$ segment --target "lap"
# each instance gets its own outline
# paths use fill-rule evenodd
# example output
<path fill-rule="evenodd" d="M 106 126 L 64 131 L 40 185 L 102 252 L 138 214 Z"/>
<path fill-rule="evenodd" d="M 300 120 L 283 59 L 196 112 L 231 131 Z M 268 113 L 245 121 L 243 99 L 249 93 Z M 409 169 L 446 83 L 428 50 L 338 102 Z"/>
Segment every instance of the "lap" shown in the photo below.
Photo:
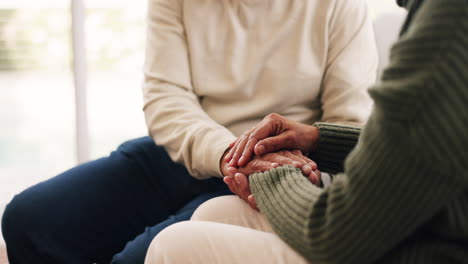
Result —
<path fill-rule="evenodd" d="M 228 196 L 223 196 L 209 200 L 201 205 L 194 213 L 191 219 L 193 221 L 205 221 L 221 223 L 246 227 L 266 232 L 274 232 L 266 217 L 259 212 L 251 208 L 241 199 L 237 196 L 233 195 L 226 195 Z"/>
<path fill-rule="evenodd" d="M 153 241 L 148 251 L 145 264 L 198 263 L 231 263 L 235 264 L 256 263 L 291 263 L 304 264 L 308 262 L 305 259 L 293 250 L 276 235 L 274 233 L 266 232 L 244 227 L 227 224 L 201 221 L 191 221 L 187 222 L 182 222 L 171 226 L 161 232 Z"/>
<path fill-rule="evenodd" d="M 250 208 L 246 203 L 236 196 L 230 195 L 212 199 L 206 202 L 197 209 L 189 222 L 182 222 L 169 227 L 161 232 L 153 241 L 148 251 L 145 263 L 149 264 L 162 263 L 166 264 L 175 263 L 296 263 L 308 263 L 305 259 L 293 250 L 276 235 L 265 217 L 260 213 Z"/>

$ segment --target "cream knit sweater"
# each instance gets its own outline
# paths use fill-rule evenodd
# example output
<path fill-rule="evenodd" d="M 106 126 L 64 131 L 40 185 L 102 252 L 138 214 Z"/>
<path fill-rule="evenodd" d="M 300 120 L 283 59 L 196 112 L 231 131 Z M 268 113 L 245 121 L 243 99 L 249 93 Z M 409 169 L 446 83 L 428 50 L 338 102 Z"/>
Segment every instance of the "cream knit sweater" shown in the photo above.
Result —
<path fill-rule="evenodd" d="M 370 111 L 371 103 L 366 90 L 376 79 L 377 55 L 372 27 L 364 0 L 149 0 L 147 52 L 145 66 L 144 101 L 144 110 L 149 132 L 157 144 L 164 146 L 173 160 L 184 164 L 193 176 L 201 179 L 220 175 L 219 160 L 229 144 L 241 133 L 258 123 L 265 115 L 274 112 L 303 123 L 311 124 L 317 121 L 364 124 Z"/>

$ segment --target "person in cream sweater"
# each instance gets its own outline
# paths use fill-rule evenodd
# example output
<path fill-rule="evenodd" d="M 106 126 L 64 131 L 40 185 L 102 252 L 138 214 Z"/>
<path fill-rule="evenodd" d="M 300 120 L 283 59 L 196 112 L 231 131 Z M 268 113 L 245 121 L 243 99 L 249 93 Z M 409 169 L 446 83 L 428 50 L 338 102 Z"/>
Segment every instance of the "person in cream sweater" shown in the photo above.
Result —
<path fill-rule="evenodd" d="M 125 142 L 107 157 L 83 164 L 28 189 L 15 197 L 8 206 L 3 217 L 2 226 L 11 263 L 142 263 L 153 237 L 170 224 L 189 219 L 198 205 L 213 197 L 231 193 L 221 178 L 229 172 L 219 165 L 231 141 L 261 121 L 266 115 L 275 112 L 301 123 L 312 124 L 317 121 L 359 125 L 367 120 L 371 107 L 371 102 L 366 90 L 376 79 L 377 57 L 373 31 L 365 0 L 149 0 L 147 26 L 147 44 L 143 91 L 145 115 L 150 136 Z M 294 164 L 302 168 L 305 174 L 314 175 L 315 163 L 298 161 L 290 152 L 270 158 L 279 165 Z"/>

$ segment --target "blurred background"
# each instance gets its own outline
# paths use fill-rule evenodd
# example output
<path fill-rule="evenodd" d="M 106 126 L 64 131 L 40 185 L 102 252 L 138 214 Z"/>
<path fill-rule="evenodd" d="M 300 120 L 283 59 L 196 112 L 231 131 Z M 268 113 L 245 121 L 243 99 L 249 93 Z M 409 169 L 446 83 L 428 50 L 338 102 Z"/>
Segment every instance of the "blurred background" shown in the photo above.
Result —
<path fill-rule="evenodd" d="M 0 0 L 0 206 L 9 200 L 13 194 L 33 183 L 50 177 L 68 168 L 77 164 L 75 110 L 75 90 L 72 67 L 73 50 L 72 39 L 72 22 L 71 1 L 55 0 L 34 1 L 30 0 Z M 87 0 L 83 2 L 86 16 L 83 24 L 85 35 L 85 53 L 76 55 L 86 59 L 87 75 L 87 102 L 86 106 L 88 135 L 86 159 L 92 159 L 105 155 L 124 140 L 144 135 L 146 131 L 142 111 L 141 89 L 142 77 L 141 71 L 145 45 L 144 24 L 146 1 Z"/>
<path fill-rule="evenodd" d="M 0 0 L 0 216 L 3 208 L 14 194 L 37 182 L 48 178 L 83 161 L 100 157 L 107 154 L 125 140 L 145 135 L 146 131 L 142 111 L 141 90 L 145 35 L 146 0 L 129 1 L 119 0 L 80 0 L 84 12 L 78 25 L 83 27 L 84 46 L 79 47 L 73 46 L 72 14 L 79 15 L 79 10 L 71 8 L 73 0 Z M 77 126 L 75 94 L 84 88 L 74 85 L 73 54 L 85 63 L 81 73 L 74 76 L 86 80 L 86 100 L 78 111 L 89 114 Z M 398 9 L 394 0 L 368 0 L 372 17 Z M 76 142 L 80 133 L 85 133 L 81 140 Z M 79 144 L 84 144 L 81 150 L 76 149 Z"/>

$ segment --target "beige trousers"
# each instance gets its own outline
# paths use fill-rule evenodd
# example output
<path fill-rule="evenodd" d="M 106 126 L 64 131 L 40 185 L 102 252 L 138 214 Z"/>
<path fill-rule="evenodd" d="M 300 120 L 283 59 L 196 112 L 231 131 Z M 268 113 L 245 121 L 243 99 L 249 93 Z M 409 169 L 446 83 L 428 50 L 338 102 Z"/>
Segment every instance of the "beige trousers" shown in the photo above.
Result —
<path fill-rule="evenodd" d="M 308 263 L 305 259 L 293 250 L 274 233 L 266 218 L 260 213 L 252 209 L 243 201 L 236 196 L 221 196 L 208 201 L 199 207 L 194 214 L 191 221 L 183 222 L 170 226 L 161 232 L 153 241 L 148 251 L 145 262 L 146 264 L 203 263 L 234 263 L 238 264 L 255 263 L 285 263 L 304 264 Z"/>

